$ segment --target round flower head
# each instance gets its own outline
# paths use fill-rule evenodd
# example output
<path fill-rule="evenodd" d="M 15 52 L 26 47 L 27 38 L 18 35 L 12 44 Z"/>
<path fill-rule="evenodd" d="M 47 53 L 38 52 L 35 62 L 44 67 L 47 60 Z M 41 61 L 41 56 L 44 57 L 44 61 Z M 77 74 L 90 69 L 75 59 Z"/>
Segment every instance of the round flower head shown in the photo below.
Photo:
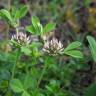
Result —
<path fill-rule="evenodd" d="M 18 32 L 12 36 L 11 41 L 15 42 L 19 45 L 27 45 L 31 43 L 31 39 L 29 35 L 28 37 L 27 34 L 22 32 Z"/>
<path fill-rule="evenodd" d="M 59 41 L 55 38 L 53 36 L 53 39 L 51 41 L 47 40 L 44 45 L 43 50 L 45 52 L 51 55 L 56 55 L 60 52 L 63 51 L 63 43 L 62 45 L 61 41 Z"/>

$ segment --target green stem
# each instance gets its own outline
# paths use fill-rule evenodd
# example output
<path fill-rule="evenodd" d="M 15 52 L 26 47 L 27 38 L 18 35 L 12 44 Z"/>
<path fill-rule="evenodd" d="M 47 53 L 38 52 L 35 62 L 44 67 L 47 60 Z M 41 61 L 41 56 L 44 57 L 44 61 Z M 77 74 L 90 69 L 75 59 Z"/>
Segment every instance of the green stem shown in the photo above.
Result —
<path fill-rule="evenodd" d="M 17 34 L 19 31 L 18 26 L 16 29 Z"/>
<path fill-rule="evenodd" d="M 20 53 L 19 49 L 17 49 L 16 61 L 15 62 L 12 69 L 12 74 L 11 79 L 13 79 L 15 74 L 16 65 L 17 65 L 19 59 Z M 17 34 L 19 31 L 17 27 L 16 30 Z"/>
<path fill-rule="evenodd" d="M 10 78 L 8 89 L 7 91 L 9 92 L 10 91 L 11 93 L 10 86 L 10 81 L 14 78 L 16 67 L 17 64 L 20 56 L 20 53 L 18 49 L 17 52 L 16 60 L 13 66 L 12 71 L 11 80 Z"/>
<path fill-rule="evenodd" d="M 11 79 L 13 79 L 15 74 L 16 66 L 18 62 L 20 55 L 19 49 L 17 52 L 16 60 L 13 66 L 12 70 L 12 74 Z"/>
<path fill-rule="evenodd" d="M 41 75 L 37 83 L 37 88 L 38 88 L 41 82 L 45 72 L 47 67 L 47 64 L 45 64 L 42 71 Z"/>

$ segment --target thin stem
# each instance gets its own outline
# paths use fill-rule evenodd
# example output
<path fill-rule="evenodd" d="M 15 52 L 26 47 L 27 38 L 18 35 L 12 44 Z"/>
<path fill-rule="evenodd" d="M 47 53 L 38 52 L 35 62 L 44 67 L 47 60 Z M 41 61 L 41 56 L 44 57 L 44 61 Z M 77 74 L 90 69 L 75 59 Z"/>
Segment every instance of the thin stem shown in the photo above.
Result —
<path fill-rule="evenodd" d="M 11 79 L 13 79 L 14 78 L 16 66 L 18 62 L 20 55 L 20 51 L 21 50 L 17 49 L 16 61 L 15 62 L 12 69 L 12 74 Z M 17 34 L 19 31 L 17 27 L 16 30 Z"/>
<path fill-rule="evenodd" d="M 10 82 L 14 77 L 16 69 L 16 66 L 20 57 L 20 53 L 18 49 L 17 52 L 16 60 L 13 66 L 12 71 L 11 80 L 10 78 L 9 85 L 10 83 Z M 10 88 L 10 86 L 8 86 L 8 90 L 6 91 L 11 91 Z"/>
<path fill-rule="evenodd" d="M 14 64 L 12 70 L 12 74 L 11 78 L 13 79 L 15 74 L 16 66 L 18 62 L 20 55 L 20 54 L 19 50 L 18 50 L 15 63 Z"/>
<path fill-rule="evenodd" d="M 18 26 L 16 29 L 16 33 L 20 32 L 19 31 Z"/>
<path fill-rule="evenodd" d="M 47 64 L 45 64 L 42 71 L 41 75 L 37 83 L 37 88 L 38 88 L 41 82 L 45 72 L 47 67 Z"/>

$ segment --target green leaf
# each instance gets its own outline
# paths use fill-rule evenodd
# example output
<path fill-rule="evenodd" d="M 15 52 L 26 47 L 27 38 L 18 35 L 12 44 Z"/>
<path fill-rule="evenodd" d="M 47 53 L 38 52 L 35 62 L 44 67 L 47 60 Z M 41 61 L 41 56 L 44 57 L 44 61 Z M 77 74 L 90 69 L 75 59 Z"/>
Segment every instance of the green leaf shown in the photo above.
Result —
<path fill-rule="evenodd" d="M 20 80 L 18 79 L 14 79 L 10 82 L 10 86 L 13 91 L 19 93 L 23 91 L 23 86 Z"/>
<path fill-rule="evenodd" d="M 33 26 L 31 25 L 29 26 L 27 26 L 26 29 L 27 31 L 35 35 L 35 30 Z"/>
<path fill-rule="evenodd" d="M 12 45 L 14 45 L 20 47 L 21 45 L 17 42 L 15 40 L 11 40 L 10 43 Z"/>
<path fill-rule="evenodd" d="M 4 9 L 3 9 L 0 11 L 2 16 L 4 16 L 11 22 L 12 22 L 12 18 L 9 12 L 10 11 L 8 11 Z"/>
<path fill-rule="evenodd" d="M 96 40 L 91 36 L 87 36 L 87 40 L 88 40 L 90 47 L 89 45 L 91 52 L 92 56 L 95 62 L 96 62 Z"/>
<path fill-rule="evenodd" d="M 14 19 L 17 20 L 23 17 L 27 14 L 28 10 L 26 6 L 23 6 L 23 8 L 22 6 L 20 10 L 16 10 L 15 8 L 15 14 Z"/>
<path fill-rule="evenodd" d="M 17 13 L 15 12 L 20 10 L 17 10 L 17 8 L 15 6 L 12 6 L 11 13 L 10 12 L 11 16 L 13 16 Z"/>
<path fill-rule="evenodd" d="M 26 76 L 25 74 L 24 83 L 24 88 L 27 89 L 31 87 L 32 88 L 33 83 L 34 85 L 33 81 L 34 83 L 34 78 L 32 78 L 32 76 L 28 74 Z"/>
<path fill-rule="evenodd" d="M 15 13 L 14 20 L 20 19 L 20 14 L 19 10 L 16 10 Z"/>
<path fill-rule="evenodd" d="M 63 50 L 66 51 L 67 51 L 75 49 L 81 46 L 81 43 L 77 41 L 76 41 L 74 42 L 73 42 L 67 46 L 68 47 Z"/>
<path fill-rule="evenodd" d="M 31 50 L 29 48 L 22 46 L 21 48 L 21 52 L 25 53 L 26 55 L 30 55 L 31 54 Z"/>
<path fill-rule="evenodd" d="M 26 30 L 34 35 L 38 35 L 42 34 L 43 30 L 43 27 L 40 23 L 39 19 L 37 17 L 33 16 L 32 19 L 32 25 L 31 26 L 27 26 L 26 29 Z"/>
<path fill-rule="evenodd" d="M 38 26 L 38 31 L 41 32 L 37 35 L 42 35 L 43 33 L 43 27 L 40 23 Z"/>
<path fill-rule="evenodd" d="M 53 93 L 54 92 L 52 88 L 51 87 L 46 85 L 47 86 L 45 86 L 47 90 Z"/>
<path fill-rule="evenodd" d="M 77 50 L 70 50 L 72 51 L 68 51 L 64 52 L 65 54 L 71 56 L 75 58 L 83 58 L 83 54 L 79 51 Z"/>
<path fill-rule="evenodd" d="M 38 27 L 36 26 L 40 25 L 40 22 L 38 17 L 34 16 L 32 16 L 32 23 L 34 27 Z"/>
<path fill-rule="evenodd" d="M 54 30 L 56 26 L 57 25 L 53 23 L 49 23 L 45 25 L 43 32 L 46 33 Z"/>
<path fill-rule="evenodd" d="M 96 82 L 92 84 L 86 89 L 85 94 L 84 96 L 96 96 Z"/>
<path fill-rule="evenodd" d="M 32 96 L 26 91 L 25 90 L 22 94 L 22 96 Z"/>
<path fill-rule="evenodd" d="M 24 17 L 27 13 L 28 11 L 28 10 L 27 6 L 23 6 L 23 8 L 22 6 L 19 12 L 20 12 L 20 18 Z"/>
<path fill-rule="evenodd" d="M 43 27 L 40 23 L 39 18 L 35 17 L 37 16 L 32 16 L 32 25 L 34 29 L 36 35 L 38 35 L 42 34 L 43 30 Z"/>

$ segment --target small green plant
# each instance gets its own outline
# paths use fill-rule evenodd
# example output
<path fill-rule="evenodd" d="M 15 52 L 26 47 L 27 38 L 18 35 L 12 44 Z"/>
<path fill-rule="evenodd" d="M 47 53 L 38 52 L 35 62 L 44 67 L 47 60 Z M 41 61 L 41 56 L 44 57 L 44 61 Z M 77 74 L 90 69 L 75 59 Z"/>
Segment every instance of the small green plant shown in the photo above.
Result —
<path fill-rule="evenodd" d="M 7 57 L 11 59 L 11 65 L 9 62 L 9 65 L 13 68 L 6 69 L 11 72 L 10 77 L 12 77 L 8 79 L 8 84 L 5 89 L 7 89 L 6 93 L 5 91 L 6 96 L 8 96 L 9 93 L 13 95 L 19 96 L 57 96 L 56 94 L 58 94 L 58 96 L 70 96 L 68 95 L 66 89 L 65 91 L 61 90 L 60 86 L 60 82 L 57 81 L 59 80 L 53 80 L 49 74 L 48 76 L 49 72 L 54 71 L 55 74 L 56 70 L 57 70 L 58 73 L 58 64 L 56 63 L 58 60 L 58 56 L 66 56 L 66 55 L 70 56 L 74 58 L 79 58 L 77 59 L 83 58 L 83 55 L 78 48 L 81 46 L 81 43 L 78 41 L 71 43 L 65 48 L 63 46 L 62 42 L 53 36 L 52 40 L 46 39 L 46 41 L 43 37 L 55 29 L 56 24 L 52 23 L 53 22 L 46 24 L 44 27 L 40 22 L 40 21 L 36 16 L 32 16 L 31 18 L 32 24 L 28 26 L 27 25 L 25 30 L 30 33 L 30 36 L 27 35 L 27 33 L 21 32 L 17 29 L 20 27 L 20 19 L 26 15 L 27 11 L 27 9 L 25 5 L 24 7 L 20 8 L 20 10 L 13 9 L 12 12 L 8 11 L 4 9 L 1 10 L 0 13 L 1 18 L 5 19 L 8 23 L 16 29 L 16 34 L 12 36 L 11 40 L 9 40 L 9 43 L 11 43 L 11 47 L 14 48 L 10 54 L 9 52 L 9 57 Z M 22 56 L 27 56 L 28 60 L 25 58 L 26 59 L 22 61 Z M 34 40 L 34 36 L 36 37 L 37 41 Z M 49 78 L 48 81 L 45 79 L 49 77 Z M 41 40 L 40 41 L 38 37 L 40 37 Z M 72 94 L 69 92 L 68 94 Z M 45 88 L 45 90 L 42 89 Z M 63 68 L 62 71 L 63 73 Z M 45 82 L 44 84 L 42 83 Z"/>
<path fill-rule="evenodd" d="M 11 12 L 5 9 L 0 10 L 0 17 L 1 17 L 6 20 L 7 20 L 8 24 L 10 24 L 12 27 L 17 28 L 20 26 L 20 22 L 19 22 L 21 18 L 25 16 L 26 15 L 28 11 L 26 6 L 24 6 L 19 9 L 17 10 L 14 6 L 13 9 L 12 8 Z"/>

